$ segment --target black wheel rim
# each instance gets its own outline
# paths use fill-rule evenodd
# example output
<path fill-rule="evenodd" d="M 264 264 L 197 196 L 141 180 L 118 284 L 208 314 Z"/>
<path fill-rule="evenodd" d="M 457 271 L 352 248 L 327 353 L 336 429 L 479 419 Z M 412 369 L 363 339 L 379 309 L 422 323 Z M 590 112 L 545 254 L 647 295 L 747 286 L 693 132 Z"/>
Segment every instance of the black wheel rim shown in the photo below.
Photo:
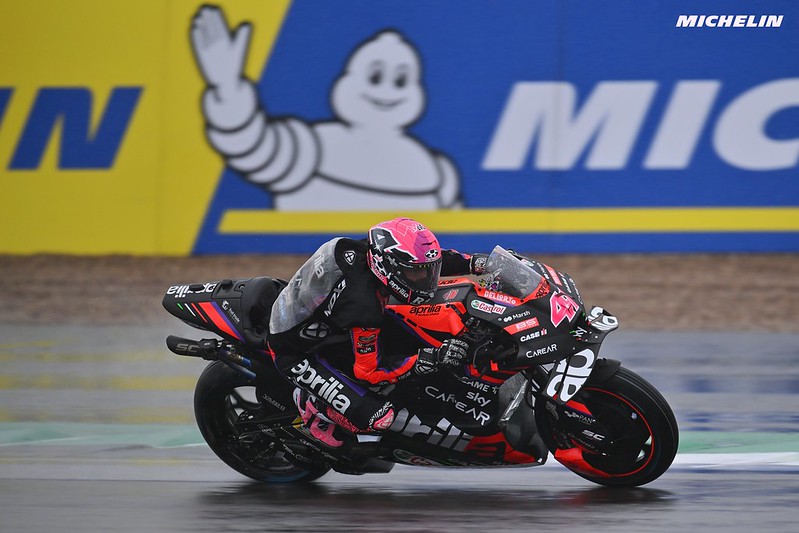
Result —
<path fill-rule="evenodd" d="M 289 461 L 284 452 L 275 439 L 270 437 L 258 428 L 258 423 L 273 420 L 277 417 L 284 417 L 286 415 L 271 413 L 268 408 L 255 401 L 255 387 L 236 387 L 227 393 L 223 403 L 224 406 L 218 417 L 219 422 L 220 438 L 224 439 L 226 451 L 248 467 L 266 476 L 285 478 L 300 478 L 307 474 L 307 470 L 296 465 Z"/>

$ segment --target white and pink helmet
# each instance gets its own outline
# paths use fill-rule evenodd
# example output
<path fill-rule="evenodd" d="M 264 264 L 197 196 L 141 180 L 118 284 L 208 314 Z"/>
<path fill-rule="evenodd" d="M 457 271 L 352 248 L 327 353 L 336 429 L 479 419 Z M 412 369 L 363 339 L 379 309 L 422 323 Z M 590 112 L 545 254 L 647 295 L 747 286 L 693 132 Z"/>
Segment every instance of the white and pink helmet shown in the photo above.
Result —
<path fill-rule="evenodd" d="M 367 255 L 369 267 L 381 282 L 389 288 L 396 298 L 405 303 L 416 305 L 427 302 L 434 296 L 440 274 L 442 258 L 440 245 L 434 234 L 422 224 L 409 218 L 396 218 L 376 225 L 371 228 L 368 235 L 369 247 Z"/>

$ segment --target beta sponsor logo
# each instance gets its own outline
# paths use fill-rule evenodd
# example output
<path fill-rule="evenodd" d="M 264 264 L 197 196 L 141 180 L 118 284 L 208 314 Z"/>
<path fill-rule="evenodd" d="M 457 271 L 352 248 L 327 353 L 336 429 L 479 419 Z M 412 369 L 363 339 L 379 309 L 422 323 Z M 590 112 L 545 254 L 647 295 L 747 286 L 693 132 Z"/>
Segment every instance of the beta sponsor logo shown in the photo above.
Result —
<path fill-rule="evenodd" d="M 439 304 L 434 305 L 421 305 L 415 306 L 410 309 L 410 314 L 414 315 L 425 316 L 438 314 L 441 310 L 443 306 Z"/>
<path fill-rule="evenodd" d="M 499 314 L 503 314 L 507 308 L 504 306 L 493 304 L 479 300 L 473 300 L 471 303 L 471 307 L 475 309 L 486 313 Z"/>
<path fill-rule="evenodd" d="M 308 360 L 305 359 L 290 369 L 297 383 L 303 384 L 308 389 L 312 392 L 325 400 L 339 412 L 344 414 L 351 404 L 351 400 L 341 392 L 344 387 L 344 385 L 332 376 L 326 379 L 318 375 L 317 371 L 311 367 Z"/>
<path fill-rule="evenodd" d="M 528 350 L 525 354 L 527 358 L 533 358 L 545 355 L 557 351 L 557 344 L 554 343 L 544 347 L 534 350 Z"/>
<path fill-rule="evenodd" d="M 508 333 L 513 334 L 540 326 L 537 318 L 534 317 L 511 325 L 506 327 L 505 329 Z"/>
<path fill-rule="evenodd" d="M 738 14 L 734 15 L 730 14 L 725 15 L 713 14 L 694 14 L 688 15 L 682 14 L 677 17 L 676 28 L 697 27 L 726 28 L 777 28 L 781 27 L 783 21 L 784 15 L 756 15 Z"/>
<path fill-rule="evenodd" d="M 492 291 L 485 291 L 482 296 L 498 302 L 505 303 L 512 306 L 518 306 L 520 302 L 518 299 L 503 293 L 496 292 Z"/>
<path fill-rule="evenodd" d="M 526 342 L 547 335 L 547 329 L 545 328 L 540 330 L 523 335 L 520 339 L 521 342 Z M 529 354 L 528 357 L 532 357 Z"/>
<path fill-rule="evenodd" d="M 171 286 L 167 291 L 167 295 L 173 295 L 177 299 L 184 298 L 189 292 L 194 293 L 209 293 L 213 292 L 217 284 L 215 283 L 204 283 L 206 284 Z"/>

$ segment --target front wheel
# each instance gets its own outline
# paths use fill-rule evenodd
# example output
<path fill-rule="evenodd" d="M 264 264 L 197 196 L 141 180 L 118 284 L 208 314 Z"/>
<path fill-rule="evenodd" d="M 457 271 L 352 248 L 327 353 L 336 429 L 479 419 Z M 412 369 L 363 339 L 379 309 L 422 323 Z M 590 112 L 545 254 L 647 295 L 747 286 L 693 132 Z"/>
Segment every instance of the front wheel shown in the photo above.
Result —
<path fill-rule="evenodd" d="M 218 457 L 229 466 L 240 473 L 255 480 L 273 483 L 305 482 L 319 478 L 329 470 L 328 466 L 301 467 L 288 460 L 279 442 L 260 431 L 254 430 L 252 420 L 286 417 L 289 425 L 293 419 L 294 415 L 286 415 L 271 405 L 259 402 L 255 383 L 217 360 L 207 366 L 199 378 L 195 391 L 194 404 L 195 416 L 200 430 L 205 440 Z"/>
<path fill-rule="evenodd" d="M 630 370 L 620 367 L 613 375 L 605 379 L 593 381 L 591 377 L 585 385 L 566 405 L 572 409 L 592 416 L 605 428 L 608 434 L 602 437 L 612 444 L 602 454 L 582 446 L 559 426 L 557 418 L 548 409 L 536 409 L 536 420 L 543 439 L 556 460 L 585 479 L 606 486 L 639 486 L 655 480 L 669 468 L 677 452 L 679 434 L 676 421 L 670 406 L 658 391 L 645 380 Z"/>

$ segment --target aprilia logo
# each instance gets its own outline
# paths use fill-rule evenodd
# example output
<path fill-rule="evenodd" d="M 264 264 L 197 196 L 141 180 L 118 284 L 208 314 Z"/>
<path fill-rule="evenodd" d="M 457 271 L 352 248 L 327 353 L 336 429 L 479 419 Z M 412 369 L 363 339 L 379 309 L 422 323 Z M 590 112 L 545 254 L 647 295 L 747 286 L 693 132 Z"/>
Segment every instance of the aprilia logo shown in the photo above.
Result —
<path fill-rule="evenodd" d="M 344 387 L 344 385 L 332 376 L 326 379 L 318 375 L 317 371 L 311 366 L 309 360 L 305 359 L 290 369 L 296 382 L 305 385 L 307 389 L 326 401 L 336 409 L 340 413 L 344 414 L 351 404 L 351 400 L 346 395 L 341 392 Z"/>
<path fill-rule="evenodd" d="M 551 378 L 546 388 L 546 393 L 553 398 L 559 395 L 561 401 L 565 402 L 571 399 L 581 388 L 590 375 L 594 364 L 596 360 L 596 355 L 589 349 L 585 349 L 573 355 L 567 360 L 561 360 L 553 373 Z"/>
<path fill-rule="evenodd" d="M 206 283 L 201 286 L 198 284 L 196 289 L 191 288 L 195 286 L 191 285 L 171 286 L 167 291 L 167 295 L 173 295 L 177 299 L 184 298 L 189 292 L 198 293 L 209 293 L 213 292 L 217 284 L 215 283 Z"/>

